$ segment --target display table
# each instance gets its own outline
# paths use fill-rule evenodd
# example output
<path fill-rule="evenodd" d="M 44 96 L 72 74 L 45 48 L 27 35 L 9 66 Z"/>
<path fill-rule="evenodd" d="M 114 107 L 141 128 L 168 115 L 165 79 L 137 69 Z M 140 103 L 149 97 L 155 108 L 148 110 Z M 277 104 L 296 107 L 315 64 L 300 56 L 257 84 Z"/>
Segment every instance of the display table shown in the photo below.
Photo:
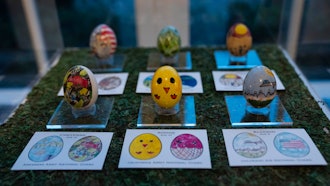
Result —
<path fill-rule="evenodd" d="M 195 99 L 196 118 L 197 124 L 195 128 L 207 130 L 211 157 L 212 169 L 208 170 L 176 169 L 117 169 L 126 129 L 137 128 L 138 113 L 142 94 L 137 94 L 135 90 L 139 72 L 147 71 L 147 62 L 149 53 L 157 49 L 134 48 L 128 49 L 119 49 L 118 52 L 126 55 L 124 71 L 129 73 L 127 84 L 123 95 L 114 96 L 115 100 L 108 125 L 105 129 L 71 129 L 67 131 L 81 131 L 114 132 L 114 134 L 102 171 L 10 171 L 12 166 L 32 136 L 37 131 L 47 131 L 46 125 L 62 98 L 56 96 L 62 84 L 63 77 L 68 69 L 74 64 L 86 65 L 89 61 L 94 59 L 87 49 L 67 50 L 62 54 L 58 64 L 47 73 L 33 89 L 27 98 L 26 102 L 19 107 L 15 115 L 7 123 L 0 127 L 0 185 L 21 185 L 25 184 L 48 185 L 97 185 L 189 185 L 217 185 L 222 183 L 226 185 L 235 184 L 276 185 L 287 184 L 308 185 L 329 185 L 330 166 L 291 166 L 229 167 L 222 129 L 231 127 L 224 96 L 229 95 L 238 95 L 242 92 L 216 92 L 213 81 L 212 70 L 217 70 L 213 52 L 222 48 L 206 48 L 184 48 L 183 51 L 190 51 L 192 59 L 192 70 L 201 72 L 204 94 L 192 94 Z M 304 128 L 317 146 L 327 162 L 330 162 L 330 122 L 321 109 L 286 58 L 278 47 L 273 45 L 254 46 L 264 65 L 276 71 L 285 86 L 286 90 L 278 92 L 279 97 L 293 120 L 293 128 Z"/>

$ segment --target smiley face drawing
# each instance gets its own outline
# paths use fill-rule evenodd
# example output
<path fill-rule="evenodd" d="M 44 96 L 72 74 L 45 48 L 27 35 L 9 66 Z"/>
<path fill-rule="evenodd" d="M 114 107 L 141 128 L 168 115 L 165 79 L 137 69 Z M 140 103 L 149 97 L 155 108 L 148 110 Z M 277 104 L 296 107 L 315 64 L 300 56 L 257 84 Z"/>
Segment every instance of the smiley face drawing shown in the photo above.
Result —
<path fill-rule="evenodd" d="M 154 158 L 160 154 L 162 148 L 162 144 L 158 137 L 156 135 L 149 133 L 144 133 L 134 138 L 131 143 L 129 147 L 129 151 L 131 156 L 137 159 L 142 160 L 146 160 Z"/>
<path fill-rule="evenodd" d="M 182 94 L 182 82 L 180 77 L 177 72 L 173 67 L 169 66 L 166 65 L 161 67 L 156 70 L 152 79 L 151 86 L 151 94 L 153 99 L 160 107 L 168 109 L 173 107 L 180 101 Z"/>

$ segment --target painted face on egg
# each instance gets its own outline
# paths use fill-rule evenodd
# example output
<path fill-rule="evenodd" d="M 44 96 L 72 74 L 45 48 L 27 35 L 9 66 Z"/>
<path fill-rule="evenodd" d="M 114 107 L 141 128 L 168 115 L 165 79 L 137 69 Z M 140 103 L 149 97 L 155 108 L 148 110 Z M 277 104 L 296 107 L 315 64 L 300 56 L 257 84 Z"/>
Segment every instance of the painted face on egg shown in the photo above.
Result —
<path fill-rule="evenodd" d="M 227 48 L 232 55 L 235 56 L 242 56 L 246 55 L 246 54 L 251 47 L 252 45 L 252 37 L 250 32 L 247 26 L 241 23 L 236 23 L 238 24 L 234 24 L 229 30 L 227 34 L 226 42 Z"/>
<path fill-rule="evenodd" d="M 99 24 L 93 31 L 90 37 L 90 48 L 97 58 L 103 59 L 108 58 L 113 54 L 115 53 L 117 47 L 117 43 L 116 36 L 114 32 L 111 28 L 104 24 Z"/>
<path fill-rule="evenodd" d="M 153 134 L 148 133 L 144 133 L 134 138 L 131 143 L 129 147 L 129 149 L 130 155 L 137 159 L 144 160 L 152 159 L 153 158 L 157 156 L 158 156 L 161 151 L 162 147 L 162 144 L 158 137 Z"/>
<path fill-rule="evenodd" d="M 94 76 L 92 72 L 86 67 L 80 65 L 76 65 L 69 69 L 64 78 L 63 83 L 64 97 L 67 102 L 68 103 L 73 107 L 77 109 L 80 109 L 87 108 L 95 103 L 97 99 L 98 95 L 98 88 L 95 77 Z"/>
<path fill-rule="evenodd" d="M 245 98 L 253 107 L 257 108 L 261 108 L 265 107 L 273 100 L 276 95 L 276 80 L 274 75 L 270 69 L 264 66 L 258 66 L 251 69 L 246 76 L 244 80 L 243 87 L 243 94 Z"/>
<path fill-rule="evenodd" d="M 176 54 L 177 54 L 180 48 L 181 44 L 181 39 L 179 33 L 175 27 L 171 26 L 165 26 L 160 32 L 157 39 L 157 45 L 159 50 L 164 56 L 168 57 L 172 57 Z"/>
<path fill-rule="evenodd" d="M 182 95 L 182 82 L 180 77 L 177 72 L 173 67 L 169 66 L 163 66 L 159 68 L 158 68 L 156 72 L 154 74 L 151 85 L 151 94 L 153 99 L 160 107 L 165 108 L 171 108 L 175 106 L 180 100 Z"/>

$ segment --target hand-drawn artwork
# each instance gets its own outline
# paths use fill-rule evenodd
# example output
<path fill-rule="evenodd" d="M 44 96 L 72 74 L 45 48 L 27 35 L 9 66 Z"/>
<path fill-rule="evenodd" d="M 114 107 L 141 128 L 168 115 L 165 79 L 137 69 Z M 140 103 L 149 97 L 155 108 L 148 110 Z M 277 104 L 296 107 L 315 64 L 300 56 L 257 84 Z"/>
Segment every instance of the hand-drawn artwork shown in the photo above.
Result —
<path fill-rule="evenodd" d="M 200 157 L 203 152 L 203 145 L 201 141 L 195 136 L 191 134 L 181 134 L 174 139 L 171 144 L 171 149 L 170 147 L 171 152 L 176 158 L 184 160 L 192 160 L 197 158 Z"/>
<path fill-rule="evenodd" d="M 157 40 L 157 45 L 158 49 L 164 56 L 168 57 L 172 57 L 179 52 L 181 44 L 181 39 L 180 35 L 178 31 L 175 27 L 171 26 L 165 26 L 160 32 L 158 35 Z"/>
<path fill-rule="evenodd" d="M 153 76 L 150 76 L 146 77 L 143 81 L 143 85 L 149 88 L 151 87 L 151 83 L 152 79 Z"/>
<path fill-rule="evenodd" d="M 107 58 L 114 54 L 116 50 L 117 46 L 117 41 L 115 33 L 110 27 L 105 24 L 99 24 L 92 32 L 90 38 L 90 47 L 93 54 L 97 57 L 102 59 Z"/>
<path fill-rule="evenodd" d="M 33 145 L 28 154 L 29 159 L 32 161 L 37 162 L 41 162 L 50 160 L 54 158 L 62 151 L 63 145 L 63 141 L 61 137 L 57 136 L 48 136 L 38 141 L 38 142 Z"/>
<path fill-rule="evenodd" d="M 307 143 L 300 137 L 292 133 L 287 132 L 283 132 L 279 134 L 274 138 L 274 145 L 279 152 L 284 155 L 290 157 L 296 158 L 300 158 L 305 156 L 309 154 L 310 150 L 310 149 Z"/>
<path fill-rule="evenodd" d="M 233 141 L 233 148 L 237 154 L 247 158 L 257 158 L 261 157 L 265 155 L 267 151 L 267 147 L 264 141 L 259 137 L 252 133 L 246 132 L 242 132 L 244 133 L 241 133 L 236 136 L 235 137 Z"/>
<path fill-rule="evenodd" d="M 180 77 L 182 81 L 182 89 L 187 89 L 194 88 L 197 84 L 197 80 L 193 77 L 189 75 L 180 75 Z"/>
<path fill-rule="evenodd" d="M 82 162 L 91 160 L 98 156 L 98 155 L 102 150 L 102 142 L 98 137 L 94 136 L 89 136 L 82 138 L 74 143 L 71 147 L 69 151 L 69 156 L 71 160 L 79 162 Z"/>
<path fill-rule="evenodd" d="M 243 84 L 244 79 L 240 76 L 236 74 L 232 73 L 229 73 L 222 75 L 219 80 L 219 82 L 225 86 L 236 87 L 242 86 Z"/>
<path fill-rule="evenodd" d="M 276 95 L 276 80 L 274 75 L 270 69 L 264 66 L 257 66 L 250 70 L 246 76 L 244 80 L 243 87 L 243 94 L 248 102 L 254 107 L 257 108 L 261 108 L 265 107 L 273 100 Z"/>
<path fill-rule="evenodd" d="M 245 55 L 252 46 L 252 37 L 248 27 L 245 24 L 241 23 L 237 23 L 233 25 L 232 25 L 229 30 L 227 34 L 226 41 L 226 45 L 231 54 L 235 56 L 241 56 Z"/>
<path fill-rule="evenodd" d="M 108 90 L 114 89 L 120 86 L 121 84 L 121 79 L 119 77 L 115 76 L 109 76 L 111 77 L 107 77 L 103 79 L 98 83 L 99 87 L 99 89 Z"/>
<path fill-rule="evenodd" d="M 134 138 L 130 144 L 129 149 L 130 155 L 135 158 L 141 160 L 146 160 L 154 158 L 159 155 L 162 149 L 162 144 L 160 140 L 156 135 L 149 133 L 143 133 L 145 134 L 141 134 Z"/>

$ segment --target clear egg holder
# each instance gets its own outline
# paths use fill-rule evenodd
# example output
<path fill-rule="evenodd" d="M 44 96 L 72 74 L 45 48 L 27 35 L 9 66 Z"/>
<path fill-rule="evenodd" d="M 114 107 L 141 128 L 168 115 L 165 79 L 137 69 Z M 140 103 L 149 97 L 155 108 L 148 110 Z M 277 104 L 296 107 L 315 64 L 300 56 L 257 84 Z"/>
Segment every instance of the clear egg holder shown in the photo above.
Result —
<path fill-rule="evenodd" d="M 169 65 L 173 67 L 177 70 L 190 70 L 192 69 L 192 65 L 191 54 L 189 51 L 183 51 L 178 53 L 172 57 L 167 57 L 162 54 L 163 53 L 157 52 L 152 52 L 149 54 L 147 66 L 147 70 L 155 70 L 159 68 L 160 66 Z"/>
<path fill-rule="evenodd" d="M 216 50 L 215 52 L 214 50 L 214 55 L 216 63 L 217 69 L 250 69 L 256 66 L 262 65 L 262 62 L 259 57 L 256 51 L 257 50 L 249 50 L 247 54 L 244 56 L 232 56 L 230 52 L 227 50 Z"/>
<path fill-rule="evenodd" d="M 194 96 L 182 96 L 181 99 L 177 105 L 170 109 L 160 108 L 154 101 L 151 96 L 142 96 L 139 111 L 137 122 L 137 127 L 196 127 L 196 118 L 195 111 Z"/>
<path fill-rule="evenodd" d="M 232 96 L 225 96 L 225 100 L 230 118 L 230 120 L 232 127 L 251 127 L 274 126 L 292 126 L 293 122 L 290 116 L 281 102 L 279 96 L 276 95 L 272 101 L 266 107 L 260 108 L 256 108 L 252 106 L 248 103 L 243 95 L 234 95 Z"/>
<path fill-rule="evenodd" d="M 119 72 L 123 71 L 124 64 L 126 56 L 123 54 L 119 54 L 115 53 L 110 56 L 111 57 L 105 58 L 100 58 L 94 57 L 96 58 L 95 66 L 91 67 L 91 70 L 94 72 L 102 73 L 103 72 Z"/>
<path fill-rule="evenodd" d="M 63 99 L 59 104 L 54 113 L 48 122 L 46 126 L 47 129 L 68 129 L 73 128 L 71 129 L 78 128 L 106 128 L 114 102 L 114 98 L 109 96 L 99 96 L 97 100 L 94 104 L 89 107 L 85 109 L 75 109 Z"/>

